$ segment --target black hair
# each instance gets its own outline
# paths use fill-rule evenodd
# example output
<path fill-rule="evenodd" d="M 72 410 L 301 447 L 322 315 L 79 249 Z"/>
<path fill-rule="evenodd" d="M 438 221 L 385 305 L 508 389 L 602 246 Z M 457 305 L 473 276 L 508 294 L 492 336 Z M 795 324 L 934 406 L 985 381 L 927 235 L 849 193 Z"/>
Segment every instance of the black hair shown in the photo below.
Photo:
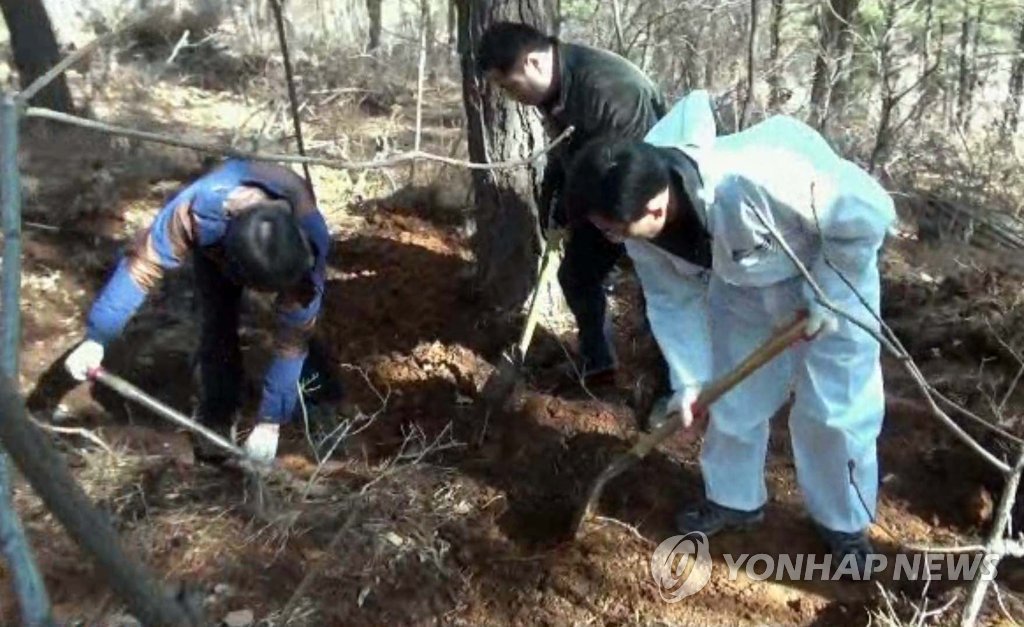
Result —
<path fill-rule="evenodd" d="M 483 35 L 477 50 L 477 66 L 480 74 L 495 70 L 502 74 L 508 74 L 522 54 L 544 50 L 555 42 L 554 38 L 527 24 L 512 22 L 499 22 L 489 27 Z"/>
<path fill-rule="evenodd" d="M 647 203 L 671 184 L 670 166 L 657 147 L 635 140 L 597 138 L 585 145 L 571 163 L 562 198 L 570 223 L 578 224 L 595 214 L 615 222 L 630 223 L 642 218 Z"/>
<path fill-rule="evenodd" d="M 230 268 L 247 286 L 266 291 L 281 291 L 298 283 L 306 273 L 312 269 L 314 261 L 311 245 L 286 201 L 272 200 L 253 204 L 232 218 L 224 238 L 225 251 Z"/>

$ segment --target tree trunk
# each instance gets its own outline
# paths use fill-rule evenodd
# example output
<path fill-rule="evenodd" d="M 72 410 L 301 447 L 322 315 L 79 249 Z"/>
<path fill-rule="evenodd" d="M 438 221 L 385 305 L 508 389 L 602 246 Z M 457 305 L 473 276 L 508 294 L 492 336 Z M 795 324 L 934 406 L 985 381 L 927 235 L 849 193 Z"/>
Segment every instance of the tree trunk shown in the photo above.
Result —
<path fill-rule="evenodd" d="M 769 109 L 776 110 L 780 107 L 784 100 L 784 75 L 781 65 L 781 31 L 784 15 L 784 0 L 771 0 L 771 12 L 769 20 L 770 26 L 769 35 L 770 39 L 768 81 L 770 90 L 769 95 Z"/>
<path fill-rule="evenodd" d="M 958 95 L 957 106 L 956 123 L 959 127 L 963 126 L 969 106 L 971 77 L 969 53 L 971 20 L 970 9 L 970 2 L 964 0 L 959 45 Z"/>
<path fill-rule="evenodd" d="M 928 71 L 930 58 L 932 27 L 934 20 L 934 0 L 927 0 L 925 8 L 925 21 L 923 29 L 921 45 L 921 69 L 922 75 Z"/>
<path fill-rule="evenodd" d="M 561 36 L 561 31 L 564 20 L 562 10 L 562 0 L 552 0 L 551 5 L 549 9 L 550 13 L 551 25 L 550 33 L 552 36 L 559 37 Z"/>
<path fill-rule="evenodd" d="M 367 51 L 372 52 L 378 50 L 380 46 L 382 30 L 382 0 L 366 0 L 366 4 L 369 18 L 369 38 Z"/>
<path fill-rule="evenodd" d="M 825 133 L 833 106 L 833 90 L 837 88 L 840 95 L 846 91 L 844 84 L 850 63 L 843 60 L 851 54 L 853 41 L 852 20 L 858 8 L 859 0 L 823 0 L 819 8 L 819 48 L 813 72 L 809 123 Z"/>
<path fill-rule="evenodd" d="M 1018 54 L 1012 64 L 1009 82 L 1009 93 L 1004 112 L 1004 131 L 1007 136 L 1014 134 L 1018 130 L 1022 96 L 1024 89 L 1024 11 L 1022 11 L 1019 20 L 1017 38 L 1017 48 Z"/>
<path fill-rule="evenodd" d="M 618 0 L 610 0 L 610 4 L 612 12 L 616 46 L 616 51 L 619 55 L 626 56 L 626 49 L 621 16 L 621 8 Z"/>
<path fill-rule="evenodd" d="M 894 82 L 898 78 L 893 71 L 893 57 L 892 34 L 896 21 L 896 11 L 895 0 L 888 0 L 883 7 L 883 17 L 884 29 L 881 36 L 881 45 L 879 51 L 879 67 L 881 75 L 882 104 L 878 126 L 876 132 L 875 144 L 869 160 L 869 172 L 873 173 L 883 158 L 887 155 L 891 140 L 891 132 L 890 128 L 894 109 L 898 102 Z"/>
<path fill-rule="evenodd" d="M 713 11 L 709 11 L 707 30 L 708 33 L 707 42 L 704 52 L 705 65 L 704 66 L 704 89 L 713 90 L 716 73 L 717 62 L 715 41 L 717 36 L 718 24 Z"/>
<path fill-rule="evenodd" d="M 54 31 L 42 0 L 0 0 L 0 9 L 9 30 L 14 62 L 20 77 L 20 84 L 24 88 L 59 62 L 61 55 Z M 60 75 L 34 97 L 31 104 L 64 112 L 73 112 L 73 101 L 65 77 Z"/>
<path fill-rule="evenodd" d="M 747 57 L 747 74 L 745 88 L 745 94 L 740 115 L 739 127 L 740 131 L 747 126 L 751 106 L 754 101 L 755 93 L 755 80 L 758 21 L 758 0 L 750 0 L 749 31 Z"/>
<path fill-rule="evenodd" d="M 962 127 L 965 131 L 969 128 L 972 121 L 974 96 L 983 86 L 983 79 L 978 69 L 978 51 L 982 29 L 985 18 L 986 5 L 984 0 L 978 0 L 977 11 L 974 21 L 974 30 L 970 52 L 968 56 L 969 70 L 969 77 L 966 101 L 966 109 L 963 120 Z"/>
<path fill-rule="evenodd" d="M 500 311 L 511 311 L 521 306 L 534 286 L 540 243 L 537 200 L 542 174 L 539 164 L 532 167 L 472 172 L 476 204 L 473 246 L 476 256 L 476 280 L 482 299 Z M 523 21 L 546 31 L 551 21 L 543 0 L 462 0 L 459 5 L 459 44 L 463 76 L 463 95 L 467 118 L 469 157 L 475 161 L 499 161 L 526 157 L 545 143 L 544 132 L 535 113 L 505 97 L 499 90 L 485 82 L 476 70 L 476 49 L 483 33 L 490 24 L 505 20 Z"/>
<path fill-rule="evenodd" d="M 448 16 L 447 20 L 448 40 L 449 46 L 455 46 L 457 39 L 457 16 L 458 0 L 449 0 L 448 5 Z"/>
<path fill-rule="evenodd" d="M 839 28 L 835 56 L 836 66 L 834 72 L 833 85 L 829 100 L 828 107 L 830 114 L 836 112 L 842 112 L 848 103 L 851 87 L 851 77 L 853 73 L 853 60 L 855 25 L 860 0 L 845 0 L 842 4 L 842 12 L 837 20 Z M 826 132 L 831 115 L 825 119 L 824 128 Z"/>

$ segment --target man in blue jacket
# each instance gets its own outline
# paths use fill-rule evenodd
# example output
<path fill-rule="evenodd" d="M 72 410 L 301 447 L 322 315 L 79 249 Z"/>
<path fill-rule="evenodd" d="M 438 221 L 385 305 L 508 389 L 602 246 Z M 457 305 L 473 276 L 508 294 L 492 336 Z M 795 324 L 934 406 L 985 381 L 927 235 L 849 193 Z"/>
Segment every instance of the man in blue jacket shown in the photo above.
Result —
<path fill-rule="evenodd" d="M 244 447 L 258 461 L 271 462 L 276 455 L 280 425 L 291 420 L 298 402 L 298 387 L 309 349 L 309 342 L 323 297 L 326 259 L 331 244 L 327 227 L 306 181 L 286 167 L 231 159 L 192 183 L 170 200 L 131 245 L 93 305 L 87 319 L 86 338 L 67 358 L 64 366 L 80 382 L 101 365 L 106 346 L 117 337 L 166 271 L 180 267 L 188 254 L 192 252 L 202 319 L 198 364 L 201 383 L 198 419 L 212 428 L 228 434 L 241 399 L 243 373 L 238 334 L 241 295 L 244 288 L 277 294 L 277 329 L 274 342 L 274 358 L 265 375 L 259 415 Z M 210 452 L 196 447 L 201 456 Z"/>

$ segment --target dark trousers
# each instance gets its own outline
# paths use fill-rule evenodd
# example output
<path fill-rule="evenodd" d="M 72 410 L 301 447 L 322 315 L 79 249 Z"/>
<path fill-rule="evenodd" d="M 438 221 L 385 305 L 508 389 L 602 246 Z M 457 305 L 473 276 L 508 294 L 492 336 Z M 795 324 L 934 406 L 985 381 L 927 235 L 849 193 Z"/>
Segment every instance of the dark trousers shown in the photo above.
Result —
<path fill-rule="evenodd" d="M 196 356 L 198 375 L 199 398 L 198 417 L 205 425 L 222 427 L 230 426 L 235 413 L 241 405 L 244 377 L 238 330 L 239 326 L 242 287 L 225 276 L 218 265 L 202 254 L 195 254 L 194 258 L 196 293 L 201 318 L 199 350 Z M 343 393 L 339 376 L 326 346 L 315 340 L 310 342 L 309 352 L 303 366 L 301 381 L 314 379 L 316 391 L 307 402 L 314 403 L 319 401 L 334 402 L 339 401 Z"/>
<path fill-rule="evenodd" d="M 606 282 L 610 272 L 624 252 L 624 245 L 611 242 L 594 226 L 588 222 L 571 229 L 558 276 L 563 293 L 577 323 L 579 347 L 582 364 L 582 371 L 586 373 L 614 367 L 616 359 L 612 337 L 612 324 L 607 312 Z"/>
<path fill-rule="evenodd" d="M 584 373 L 615 366 L 616 362 L 611 321 L 607 313 L 607 299 L 606 284 L 609 274 L 626 250 L 624 245 L 611 242 L 594 226 L 588 222 L 571 229 L 563 260 L 559 272 L 559 281 L 568 304 L 577 322 L 579 344 Z M 653 395 L 657 397 L 670 392 L 667 362 L 658 351 L 657 370 L 654 374 Z M 642 299 L 641 306 L 646 307 Z"/>

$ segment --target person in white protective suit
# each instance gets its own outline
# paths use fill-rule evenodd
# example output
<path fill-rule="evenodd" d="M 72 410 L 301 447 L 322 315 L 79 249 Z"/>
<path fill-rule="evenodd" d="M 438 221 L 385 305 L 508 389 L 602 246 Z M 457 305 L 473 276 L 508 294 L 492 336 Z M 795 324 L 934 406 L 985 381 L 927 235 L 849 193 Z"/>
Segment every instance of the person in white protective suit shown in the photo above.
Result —
<path fill-rule="evenodd" d="M 707 92 L 694 92 L 678 103 L 641 141 L 594 140 L 573 163 L 566 199 L 572 220 L 588 219 L 610 237 L 625 241 L 646 295 L 654 334 L 670 365 L 674 393 L 664 413 L 680 412 L 686 427 L 693 423 L 690 407 L 702 384 L 733 369 L 781 326 L 802 314 L 808 315 L 807 340 L 760 369 L 712 406 L 700 457 L 707 499 L 682 510 L 675 519 L 681 532 L 699 531 L 708 535 L 758 524 L 767 498 L 764 473 L 770 418 L 794 391 L 789 421 L 797 475 L 809 512 L 836 558 L 853 557 L 862 569 L 872 549 L 865 532 L 874 514 L 878 482 L 876 443 L 883 419 L 884 399 L 878 342 L 846 318 L 838 320 L 816 301 L 815 294 L 771 232 L 781 235 L 830 300 L 870 328 L 877 328 L 876 316 L 880 297 L 878 253 L 895 215 L 892 199 L 864 170 L 838 156 L 818 133 L 796 119 L 779 115 L 733 135 L 717 137 Z"/>

